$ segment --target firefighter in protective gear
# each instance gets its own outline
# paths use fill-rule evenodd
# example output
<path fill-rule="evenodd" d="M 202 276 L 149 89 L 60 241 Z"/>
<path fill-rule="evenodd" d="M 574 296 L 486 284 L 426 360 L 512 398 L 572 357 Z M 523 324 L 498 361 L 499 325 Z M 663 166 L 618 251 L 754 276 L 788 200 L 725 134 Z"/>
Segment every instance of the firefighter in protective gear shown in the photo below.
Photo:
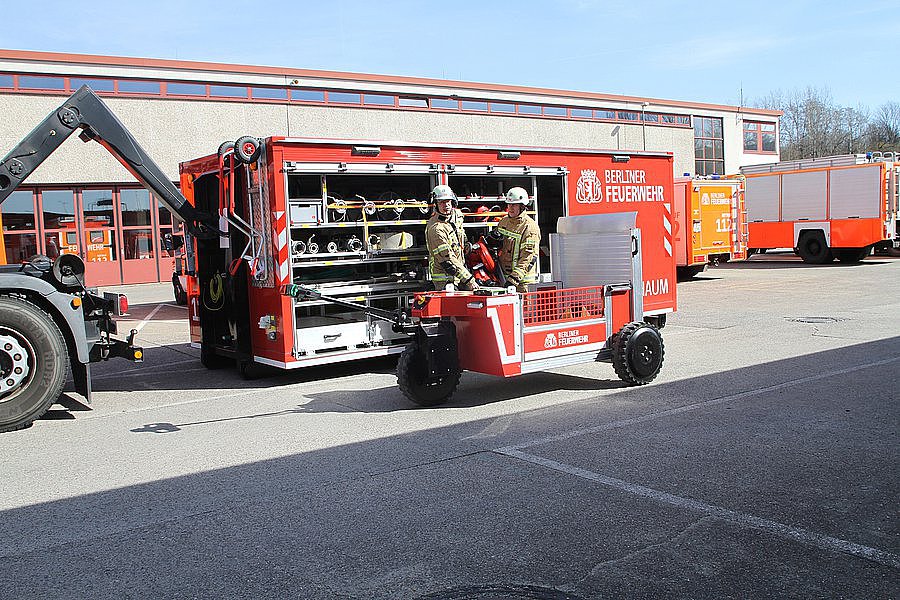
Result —
<path fill-rule="evenodd" d="M 457 289 L 470 290 L 475 289 L 474 277 L 467 267 L 464 256 L 467 240 L 464 230 L 462 213 L 457 207 L 458 201 L 456 195 L 448 185 L 438 185 L 432 191 L 430 200 L 435 209 L 426 226 L 426 242 L 428 250 L 428 261 L 429 273 L 435 289 L 443 289 L 449 284 L 453 284 Z"/>
<path fill-rule="evenodd" d="M 495 230 L 503 241 L 498 253 L 499 262 L 508 284 L 514 286 L 519 293 L 527 292 L 527 283 L 533 283 L 537 280 L 539 247 L 541 235 L 538 225 L 525 211 L 530 201 L 527 190 L 520 187 L 512 187 L 505 196 L 507 215 L 501 219 Z"/>

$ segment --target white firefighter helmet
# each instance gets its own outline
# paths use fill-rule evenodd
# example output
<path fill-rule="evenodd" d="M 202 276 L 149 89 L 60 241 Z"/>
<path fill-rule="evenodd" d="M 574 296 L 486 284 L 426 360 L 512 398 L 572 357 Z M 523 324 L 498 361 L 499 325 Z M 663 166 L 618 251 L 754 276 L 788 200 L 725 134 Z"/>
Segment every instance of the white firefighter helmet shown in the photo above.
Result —
<path fill-rule="evenodd" d="M 506 204 L 519 204 L 527 207 L 530 202 L 528 193 L 523 187 L 513 187 L 506 193 L 505 200 Z"/>
<path fill-rule="evenodd" d="M 437 185 L 432 190 L 430 198 L 430 202 L 433 204 L 443 200 L 452 200 L 453 206 L 457 206 L 458 201 L 457 197 L 449 185 Z"/>

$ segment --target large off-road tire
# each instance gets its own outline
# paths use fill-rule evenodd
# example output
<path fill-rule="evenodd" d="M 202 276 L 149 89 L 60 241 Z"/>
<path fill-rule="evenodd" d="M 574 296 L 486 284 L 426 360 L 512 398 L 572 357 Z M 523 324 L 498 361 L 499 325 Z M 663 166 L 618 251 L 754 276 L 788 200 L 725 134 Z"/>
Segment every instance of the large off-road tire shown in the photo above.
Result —
<path fill-rule="evenodd" d="M 62 333 L 50 315 L 35 304 L 16 297 L 0 296 L 0 432 L 12 431 L 30 426 L 32 422 L 42 416 L 59 397 L 65 381 L 68 364 L 68 353 L 66 344 Z"/>
<path fill-rule="evenodd" d="M 397 380 L 401 391 L 407 399 L 416 404 L 423 406 L 434 406 L 447 402 L 457 388 L 462 373 L 458 369 L 443 377 L 428 378 L 427 358 L 414 341 L 408 345 L 400 356 L 397 366 Z"/>
<path fill-rule="evenodd" d="M 244 136 L 237 139 L 234 144 L 234 155 L 238 162 L 249 164 L 254 162 L 259 158 L 261 151 L 261 145 L 259 139 L 249 136 Z"/>
<path fill-rule="evenodd" d="M 647 323 L 633 322 L 624 326 L 614 337 L 612 343 L 612 361 L 616 373 L 622 381 L 633 386 L 649 384 L 657 376 L 661 369 L 664 357 L 664 346 L 662 338 L 657 328 Z"/>
<path fill-rule="evenodd" d="M 706 266 L 705 264 L 701 265 L 681 266 L 677 267 L 677 277 L 678 281 L 686 281 L 692 279 L 697 275 L 703 272 Z"/>
<path fill-rule="evenodd" d="M 235 364 L 235 360 L 218 354 L 212 349 L 207 348 L 207 346 L 201 344 L 200 355 L 201 364 L 206 368 L 210 370 L 216 370 L 236 365 Z"/>
<path fill-rule="evenodd" d="M 867 246 L 862 248 L 846 248 L 834 249 L 833 252 L 836 258 L 843 263 L 858 263 L 865 259 L 872 251 L 872 246 Z"/>
<path fill-rule="evenodd" d="M 833 261 L 834 257 L 831 250 L 828 246 L 823 233 L 820 231 L 807 231 L 801 235 L 798 243 L 797 252 L 804 262 L 811 264 L 825 264 Z"/>

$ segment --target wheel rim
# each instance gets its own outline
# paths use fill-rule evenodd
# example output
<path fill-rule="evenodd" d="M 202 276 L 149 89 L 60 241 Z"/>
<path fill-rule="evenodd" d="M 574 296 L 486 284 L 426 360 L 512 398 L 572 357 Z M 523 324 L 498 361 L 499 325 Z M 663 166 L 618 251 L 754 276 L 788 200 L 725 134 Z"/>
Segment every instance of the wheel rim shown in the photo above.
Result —
<path fill-rule="evenodd" d="M 632 339 L 633 344 L 630 354 L 632 371 L 639 377 L 643 378 L 654 374 L 658 369 L 660 364 L 661 354 L 660 346 L 657 339 L 652 330 L 646 329 L 636 332 Z"/>
<path fill-rule="evenodd" d="M 34 351 L 26 338 L 10 330 L 1 330 L 0 335 L 0 402 L 4 402 L 15 396 L 16 391 L 22 388 L 31 379 Z"/>
<path fill-rule="evenodd" d="M 243 146 L 243 150 L 246 155 L 248 156 L 252 155 L 255 150 L 255 145 L 249 142 L 246 142 Z"/>

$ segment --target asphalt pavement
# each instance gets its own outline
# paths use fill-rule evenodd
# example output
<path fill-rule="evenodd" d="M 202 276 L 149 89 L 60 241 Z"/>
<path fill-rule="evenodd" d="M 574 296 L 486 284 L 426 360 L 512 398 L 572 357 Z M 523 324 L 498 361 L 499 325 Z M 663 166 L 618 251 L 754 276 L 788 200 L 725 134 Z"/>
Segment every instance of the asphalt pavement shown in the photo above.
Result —
<path fill-rule="evenodd" d="M 451 404 L 434 408 L 413 408 L 398 391 L 391 358 L 242 379 L 236 370 L 207 371 L 189 342 L 185 309 L 173 304 L 170 284 L 129 287 L 132 314 L 121 329 L 138 328 L 145 363 L 112 362 L 95 366 L 93 411 L 70 411 L 58 407 L 28 429 L 0 436 L 0 598 L 430 598 L 900 598 L 900 443 L 900 259 L 872 257 L 857 265 L 807 266 L 789 254 L 767 254 L 743 263 L 727 263 L 678 285 L 679 309 L 663 331 L 666 355 L 660 378 L 645 388 L 624 388 L 607 363 L 582 365 L 505 380 L 466 373 Z"/>

